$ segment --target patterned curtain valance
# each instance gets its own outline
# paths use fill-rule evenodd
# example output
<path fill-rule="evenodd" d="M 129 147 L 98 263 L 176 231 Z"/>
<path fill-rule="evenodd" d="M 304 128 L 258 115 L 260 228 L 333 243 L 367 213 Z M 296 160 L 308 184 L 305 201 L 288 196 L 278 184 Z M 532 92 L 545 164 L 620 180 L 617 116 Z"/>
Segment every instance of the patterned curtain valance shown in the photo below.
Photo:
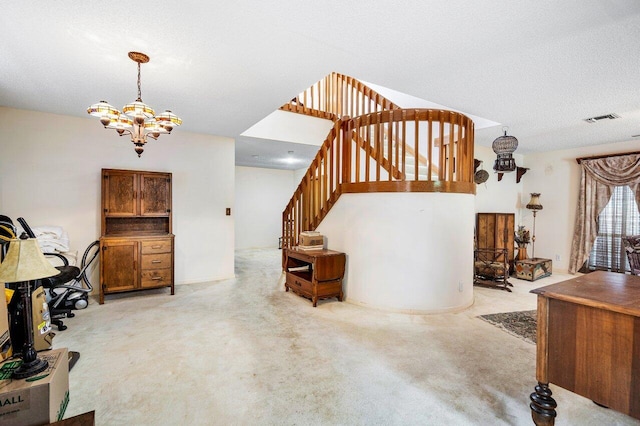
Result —
<path fill-rule="evenodd" d="M 614 186 L 619 186 L 630 185 L 640 183 L 640 154 L 627 154 L 629 155 L 615 156 L 597 159 L 584 160 L 580 162 L 584 171 L 594 179 L 605 185 Z"/>

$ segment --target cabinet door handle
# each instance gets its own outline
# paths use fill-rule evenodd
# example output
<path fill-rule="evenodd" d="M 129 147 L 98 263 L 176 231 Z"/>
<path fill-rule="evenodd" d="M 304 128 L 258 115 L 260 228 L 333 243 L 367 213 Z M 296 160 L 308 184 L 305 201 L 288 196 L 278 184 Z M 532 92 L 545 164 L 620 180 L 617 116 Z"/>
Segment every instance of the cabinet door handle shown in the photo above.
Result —
<path fill-rule="evenodd" d="M 162 277 L 153 277 L 152 280 L 154 280 L 159 281 L 163 279 Z"/>
<path fill-rule="evenodd" d="M 152 260 L 151 263 L 155 264 L 162 263 L 162 261 L 160 260 Z"/>
<path fill-rule="evenodd" d="M 151 249 L 161 249 L 162 247 L 162 245 L 156 245 L 151 247 L 153 248 Z"/>

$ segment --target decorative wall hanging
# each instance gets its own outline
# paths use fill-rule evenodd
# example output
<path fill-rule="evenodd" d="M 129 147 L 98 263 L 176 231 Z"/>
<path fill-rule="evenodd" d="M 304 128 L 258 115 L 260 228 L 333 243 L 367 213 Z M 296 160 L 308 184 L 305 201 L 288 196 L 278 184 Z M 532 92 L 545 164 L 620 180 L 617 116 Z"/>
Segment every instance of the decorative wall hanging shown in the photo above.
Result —
<path fill-rule="evenodd" d="M 480 184 L 484 183 L 488 180 L 489 176 L 489 173 L 485 170 L 483 169 L 477 170 L 478 166 L 482 164 L 481 160 L 474 159 L 475 169 L 474 177 L 474 181 L 476 184 Z"/>

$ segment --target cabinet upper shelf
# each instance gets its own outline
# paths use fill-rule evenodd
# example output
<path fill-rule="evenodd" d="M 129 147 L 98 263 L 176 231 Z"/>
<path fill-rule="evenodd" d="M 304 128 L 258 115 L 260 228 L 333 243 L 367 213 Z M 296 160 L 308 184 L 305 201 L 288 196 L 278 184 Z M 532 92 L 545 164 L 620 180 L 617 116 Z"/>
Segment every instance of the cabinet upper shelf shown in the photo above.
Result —
<path fill-rule="evenodd" d="M 133 232 L 148 234 L 171 234 L 172 199 L 171 188 L 172 173 L 123 170 L 113 169 L 102 169 L 102 176 L 102 235 L 126 235 Z"/>

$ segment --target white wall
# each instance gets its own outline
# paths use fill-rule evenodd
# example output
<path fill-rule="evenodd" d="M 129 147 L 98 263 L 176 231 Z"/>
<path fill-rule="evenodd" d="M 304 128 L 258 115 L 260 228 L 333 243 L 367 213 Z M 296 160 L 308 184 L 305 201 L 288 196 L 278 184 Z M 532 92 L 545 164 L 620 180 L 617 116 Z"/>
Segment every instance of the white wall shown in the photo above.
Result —
<path fill-rule="evenodd" d="M 516 226 L 520 223 L 521 211 L 521 207 L 520 199 L 522 198 L 523 184 L 530 176 L 531 171 L 528 171 L 522 178 L 520 184 L 516 183 L 516 171 L 503 174 L 502 180 L 498 182 L 498 174 L 493 171 L 493 166 L 496 155 L 490 147 L 478 146 L 476 145 L 474 149 L 474 158 L 484 162 L 478 169 L 485 169 L 489 174 L 489 179 L 484 183 L 476 186 L 476 191 L 475 212 L 514 213 Z M 522 155 L 514 155 L 517 166 L 524 167 Z"/>
<path fill-rule="evenodd" d="M 574 230 L 576 209 L 579 189 L 580 168 L 575 159 L 581 157 L 618 153 L 633 152 L 638 151 L 638 141 L 629 141 L 619 143 L 593 146 L 575 149 L 529 154 L 524 157 L 525 165 L 531 169 L 523 179 L 524 183 L 523 206 L 527 203 L 530 198 L 529 192 L 537 192 L 541 193 L 540 201 L 544 209 L 537 214 L 536 221 L 536 237 L 535 256 L 553 259 L 553 270 L 566 272 L 568 268 L 571 244 Z M 527 210 L 527 215 L 523 218 L 525 225 L 531 229 L 533 222 L 532 214 Z"/>
<path fill-rule="evenodd" d="M 541 193 L 540 201 L 544 209 L 536 214 L 536 233 L 535 256 L 552 259 L 554 271 L 567 273 L 574 227 L 580 175 L 580 168 L 576 161 L 578 157 L 638 151 L 638 141 L 628 141 L 615 144 L 608 144 L 572 149 L 522 155 L 514 155 L 518 166 L 529 168 L 519 184 L 515 183 L 515 172 L 504 175 L 502 181 L 497 182 L 497 176 L 492 169 L 495 155 L 490 147 L 475 146 L 475 158 L 484 160 L 483 168 L 489 172 L 490 178 L 486 183 L 477 186 L 475 208 L 476 212 L 498 212 L 515 213 L 516 226 L 523 225 L 533 231 L 533 213 L 525 207 L 530 199 L 530 193 L 535 192 Z M 528 255 L 532 256 L 532 246 L 528 245 Z"/>
<path fill-rule="evenodd" d="M 45 225 L 60 225 L 69 233 L 72 248 L 81 251 L 100 236 L 100 168 L 111 168 L 173 172 L 173 229 L 175 236 L 175 275 L 177 284 L 223 279 L 234 276 L 234 216 L 225 216 L 225 208 L 234 205 L 234 141 L 228 138 L 184 132 L 181 128 L 148 143 L 142 156 L 138 158 L 128 137 L 118 137 L 115 131 L 104 129 L 98 121 L 90 117 L 80 118 L 0 107 L 0 212 L 14 219 L 22 215 L 32 226 Z"/>
<path fill-rule="evenodd" d="M 347 270 L 344 282 L 345 299 L 353 303 L 389 310 L 416 313 L 452 311 L 468 307 L 473 301 L 473 252 L 474 196 L 469 194 L 437 193 L 367 193 L 363 194 L 343 194 L 317 229 L 326 237 L 325 244 L 327 248 L 345 252 L 347 256 Z"/>
<path fill-rule="evenodd" d="M 241 167 L 237 166 L 235 170 L 235 243 L 236 249 L 278 247 L 278 239 L 282 234 L 282 213 L 293 194 L 298 184 L 294 179 L 294 172 L 289 170 L 279 170 L 259 168 Z"/>

